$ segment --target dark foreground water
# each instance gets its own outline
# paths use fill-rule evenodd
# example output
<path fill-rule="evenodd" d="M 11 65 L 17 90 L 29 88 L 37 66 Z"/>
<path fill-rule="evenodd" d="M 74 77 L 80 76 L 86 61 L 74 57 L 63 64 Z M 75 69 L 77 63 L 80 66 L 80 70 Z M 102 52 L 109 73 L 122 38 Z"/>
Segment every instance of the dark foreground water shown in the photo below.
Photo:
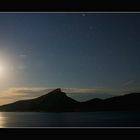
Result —
<path fill-rule="evenodd" d="M 140 127 L 140 112 L 78 112 L 60 113 L 41 113 L 21 112 L 23 113 L 15 112 L 0 112 L 0 127 Z"/>

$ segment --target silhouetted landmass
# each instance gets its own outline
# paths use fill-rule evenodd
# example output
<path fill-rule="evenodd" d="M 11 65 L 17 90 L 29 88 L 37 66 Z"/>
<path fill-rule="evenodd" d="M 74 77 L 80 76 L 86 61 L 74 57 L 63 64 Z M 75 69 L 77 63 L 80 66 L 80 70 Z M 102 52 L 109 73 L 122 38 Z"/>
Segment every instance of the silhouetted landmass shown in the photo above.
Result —
<path fill-rule="evenodd" d="M 60 88 L 57 89 L 47 94 L 34 99 L 19 101 L 18 101 L 14 103 L 9 104 L 0 106 L 0 110 L 3 111 L 33 111 L 40 112 L 38 111 L 50 112 L 69 111 L 73 111 L 73 110 L 76 106 L 79 103 L 66 95 L 63 91 L 62 93 Z"/>
<path fill-rule="evenodd" d="M 125 110 L 127 111 L 132 110 L 130 111 L 140 110 L 140 93 L 130 93 L 132 94 L 121 95 L 123 96 L 118 96 L 102 100 L 103 99 L 97 99 L 99 98 L 94 99 L 84 102 L 82 102 L 78 109 L 80 110 L 78 111 L 121 111 Z"/>
<path fill-rule="evenodd" d="M 49 93 L 34 99 L 25 100 L 19 101 L 5 105 L 0 106 L 0 111 L 19 112 L 31 112 L 29 111 L 38 112 L 84 112 L 103 111 L 121 111 L 125 110 L 140 111 L 140 93 L 133 93 L 120 96 L 118 96 L 106 99 L 100 99 L 96 98 L 85 102 L 79 102 L 67 96 L 66 93 L 62 92 L 60 88 L 58 88 Z"/>

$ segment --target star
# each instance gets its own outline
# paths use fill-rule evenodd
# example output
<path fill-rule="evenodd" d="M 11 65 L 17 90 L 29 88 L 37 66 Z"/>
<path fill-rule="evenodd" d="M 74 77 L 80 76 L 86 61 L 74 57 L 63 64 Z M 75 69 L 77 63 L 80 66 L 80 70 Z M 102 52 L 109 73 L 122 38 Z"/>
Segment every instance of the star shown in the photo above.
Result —
<path fill-rule="evenodd" d="M 82 14 L 83 17 L 87 16 L 85 15 L 87 14 Z"/>
<path fill-rule="evenodd" d="M 93 26 L 89 26 L 89 29 L 92 30 L 93 30 Z"/>

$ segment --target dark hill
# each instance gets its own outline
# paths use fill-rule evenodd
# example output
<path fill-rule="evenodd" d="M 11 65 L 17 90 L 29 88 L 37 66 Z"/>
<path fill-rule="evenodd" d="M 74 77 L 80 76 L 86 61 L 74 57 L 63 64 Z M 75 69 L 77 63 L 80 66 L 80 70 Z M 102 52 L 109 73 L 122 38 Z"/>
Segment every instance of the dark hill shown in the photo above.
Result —
<path fill-rule="evenodd" d="M 140 110 L 140 93 L 130 93 L 132 94 L 128 94 L 120 96 L 113 97 L 106 99 L 103 100 L 99 99 L 93 99 L 82 103 L 79 109 L 81 111 L 114 111 L 119 110 L 117 111 L 126 110 Z"/>
<path fill-rule="evenodd" d="M 101 99 L 95 98 L 91 100 L 84 102 L 79 102 L 67 96 L 66 93 L 62 92 L 60 88 L 58 88 L 44 95 L 34 99 L 26 100 L 19 101 L 5 105 L 0 106 L 0 111 L 23 112 L 21 111 L 30 112 L 30 111 L 37 112 L 70 112 L 77 111 L 82 112 L 90 111 L 88 112 L 97 111 L 120 111 L 129 110 L 136 111 L 134 110 L 140 111 L 140 93 L 133 93 L 120 96 L 118 96 L 106 99 Z"/>
<path fill-rule="evenodd" d="M 66 95 L 64 92 L 63 93 L 59 87 L 58 89 L 54 90 L 51 92 L 47 94 L 34 99 L 19 101 L 9 104 L 1 106 L 0 105 L 0 110 L 3 111 L 38 111 L 36 112 L 41 111 L 51 112 L 49 111 L 57 112 L 74 111 L 79 102 L 76 101 L 67 96 Z"/>
<path fill-rule="evenodd" d="M 107 108 L 107 110 L 140 110 L 140 93 L 130 93 L 132 94 L 128 94 L 120 96 L 109 98 L 105 100 L 104 101 L 104 108 L 102 109 Z"/>

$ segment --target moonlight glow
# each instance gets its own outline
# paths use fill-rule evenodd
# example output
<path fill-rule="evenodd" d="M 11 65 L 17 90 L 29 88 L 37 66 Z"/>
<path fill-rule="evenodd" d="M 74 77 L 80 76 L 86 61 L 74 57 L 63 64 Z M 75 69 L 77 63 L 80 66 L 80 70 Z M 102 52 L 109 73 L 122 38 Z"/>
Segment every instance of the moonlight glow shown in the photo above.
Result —
<path fill-rule="evenodd" d="M 0 63 L 0 78 L 7 76 L 5 75 L 6 73 L 6 69 L 7 69 L 5 65 L 2 63 Z"/>
<path fill-rule="evenodd" d="M 4 73 L 4 67 L 1 63 L 0 65 L 0 75 L 1 77 Z"/>

